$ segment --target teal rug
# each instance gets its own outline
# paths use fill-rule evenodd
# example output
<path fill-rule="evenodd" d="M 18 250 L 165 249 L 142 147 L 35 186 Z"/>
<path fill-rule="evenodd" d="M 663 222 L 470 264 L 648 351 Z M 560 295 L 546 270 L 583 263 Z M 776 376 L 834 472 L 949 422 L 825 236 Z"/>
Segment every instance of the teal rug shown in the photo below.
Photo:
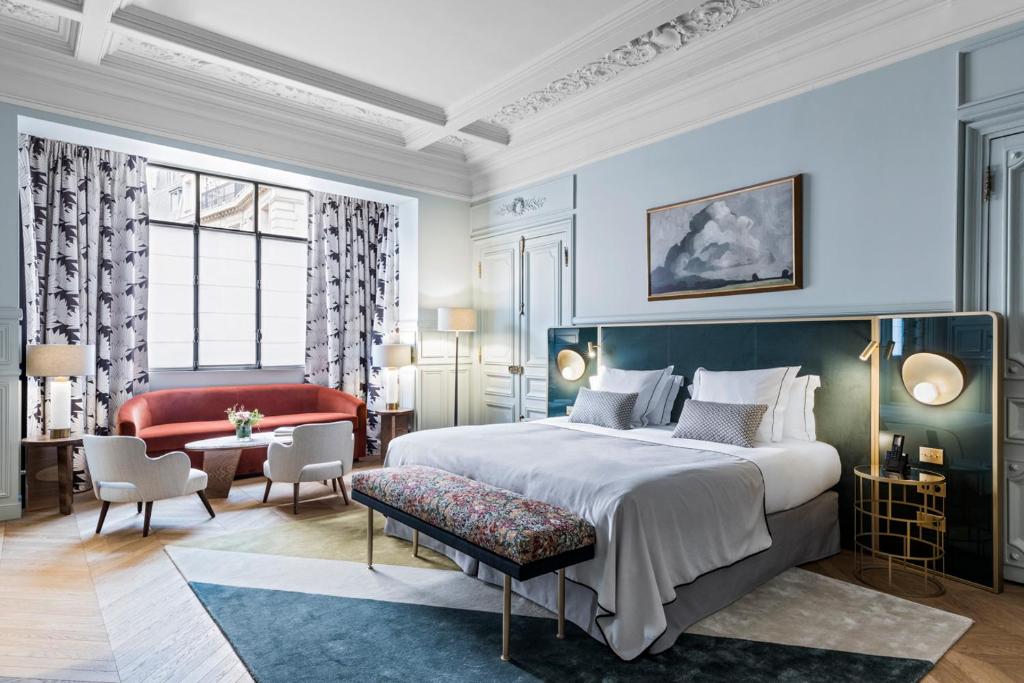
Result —
<path fill-rule="evenodd" d="M 875 656 L 685 633 L 669 651 L 627 662 L 571 624 L 564 642 L 554 638 L 551 619 L 517 615 L 512 622 L 512 663 L 499 660 L 501 615 L 497 613 L 199 583 L 190 585 L 258 682 L 394 681 L 499 682 L 571 681 L 613 683 L 620 681 L 813 681 L 854 682 L 917 681 L 933 667 L 930 661 Z"/>
<path fill-rule="evenodd" d="M 414 559 L 407 542 L 377 533 L 373 572 L 365 566 L 365 515 L 343 514 L 273 527 L 191 539 L 164 549 L 255 679 L 263 683 L 306 681 L 436 681 L 496 683 L 506 681 L 663 681 L 756 682 L 851 681 L 876 683 L 919 681 L 970 626 L 970 619 L 799 569 L 791 569 L 690 628 L 668 651 L 623 662 L 608 648 L 570 623 L 566 641 L 556 640 L 554 614 L 527 600 L 513 595 L 512 662 L 500 662 L 501 590 L 460 572 L 447 558 L 427 551 Z"/>

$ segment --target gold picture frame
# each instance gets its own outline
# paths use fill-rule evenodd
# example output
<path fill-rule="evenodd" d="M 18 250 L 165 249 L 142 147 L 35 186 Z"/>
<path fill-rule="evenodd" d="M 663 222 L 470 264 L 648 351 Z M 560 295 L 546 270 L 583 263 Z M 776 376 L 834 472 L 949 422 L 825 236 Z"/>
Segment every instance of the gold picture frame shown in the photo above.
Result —
<path fill-rule="evenodd" d="M 803 287 L 802 207 L 802 173 L 757 184 L 650 209 L 646 211 L 648 301 L 755 293 L 799 289 Z M 739 238 L 731 242 L 709 242 L 699 249 L 699 235 L 714 219 L 721 233 Z M 751 226 L 760 231 L 759 250 L 751 246 L 743 230 Z M 751 217 L 735 210 L 757 212 L 759 205 L 765 214 L 775 211 L 779 215 Z M 689 259 L 685 265 L 679 262 L 684 258 Z"/>

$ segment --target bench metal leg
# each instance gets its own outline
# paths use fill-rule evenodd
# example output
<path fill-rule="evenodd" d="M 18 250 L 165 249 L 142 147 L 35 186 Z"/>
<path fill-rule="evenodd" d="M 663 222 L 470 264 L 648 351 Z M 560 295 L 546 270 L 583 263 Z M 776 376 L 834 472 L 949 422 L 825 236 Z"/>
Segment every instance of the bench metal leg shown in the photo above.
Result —
<path fill-rule="evenodd" d="M 565 639 L 565 576 L 566 572 L 565 568 L 558 569 L 558 592 L 557 596 L 558 608 L 558 620 L 557 639 Z"/>
<path fill-rule="evenodd" d="M 505 574 L 503 586 L 503 604 L 502 627 L 502 648 L 501 661 L 510 661 L 510 631 L 511 609 L 511 577 Z"/>
<path fill-rule="evenodd" d="M 418 557 L 419 545 L 419 530 L 413 530 L 413 557 Z"/>
<path fill-rule="evenodd" d="M 368 507 L 367 510 L 367 567 L 372 570 L 373 550 L 373 509 Z"/>

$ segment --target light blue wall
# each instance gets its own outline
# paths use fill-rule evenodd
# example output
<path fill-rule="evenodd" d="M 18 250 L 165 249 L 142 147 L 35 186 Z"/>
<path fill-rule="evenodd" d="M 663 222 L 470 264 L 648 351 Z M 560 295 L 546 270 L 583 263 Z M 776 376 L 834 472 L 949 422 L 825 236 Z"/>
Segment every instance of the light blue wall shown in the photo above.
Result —
<path fill-rule="evenodd" d="M 951 309 L 955 302 L 956 236 L 957 123 L 955 101 L 955 48 L 947 48 L 899 63 L 578 169 L 576 316 L 581 321 L 684 319 Z M 645 210 L 797 173 L 805 173 L 804 254 L 804 290 L 657 302 L 647 302 Z"/>

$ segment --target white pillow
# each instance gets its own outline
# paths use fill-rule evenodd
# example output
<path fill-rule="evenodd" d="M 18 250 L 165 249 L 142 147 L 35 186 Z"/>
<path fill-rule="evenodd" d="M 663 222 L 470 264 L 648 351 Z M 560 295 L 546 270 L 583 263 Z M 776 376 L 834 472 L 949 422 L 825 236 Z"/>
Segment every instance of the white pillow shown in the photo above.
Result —
<path fill-rule="evenodd" d="M 673 377 L 670 372 L 661 376 L 652 396 L 649 408 L 646 414 L 648 426 L 654 426 L 663 424 L 661 420 L 664 410 L 664 406 L 672 387 Z"/>
<path fill-rule="evenodd" d="M 671 375 L 674 365 L 663 369 L 644 371 L 623 370 L 612 368 L 603 368 L 600 373 L 590 379 L 591 388 L 596 390 L 621 393 L 637 393 L 638 397 L 632 413 L 631 422 L 632 427 L 641 427 L 651 423 L 660 417 L 663 406 L 659 404 L 656 412 L 652 410 L 654 395 L 662 376 Z"/>
<path fill-rule="evenodd" d="M 666 425 L 671 423 L 671 412 L 680 391 L 684 379 L 683 376 L 671 375 L 672 382 L 666 400 L 660 422 L 661 425 Z"/>
<path fill-rule="evenodd" d="M 694 376 L 693 398 L 699 401 L 727 403 L 764 404 L 767 408 L 755 438 L 762 442 L 781 441 L 783 437 L 785 410 L 793 380 L 801 367 L 797 366 L 743 371 L 729 371 L 713 372 L 699 367 Z"/>
<path fill-rule="evenodd" d="M 784 423 L 784 437 L 809 441 L 816 441 L 816 427 L 814 410 L 815 398 L 815 391 L 821 386 L 820 377 L 816 375 L 808 375 L 795 378 L 792 384 L 786 409 Z"/>

